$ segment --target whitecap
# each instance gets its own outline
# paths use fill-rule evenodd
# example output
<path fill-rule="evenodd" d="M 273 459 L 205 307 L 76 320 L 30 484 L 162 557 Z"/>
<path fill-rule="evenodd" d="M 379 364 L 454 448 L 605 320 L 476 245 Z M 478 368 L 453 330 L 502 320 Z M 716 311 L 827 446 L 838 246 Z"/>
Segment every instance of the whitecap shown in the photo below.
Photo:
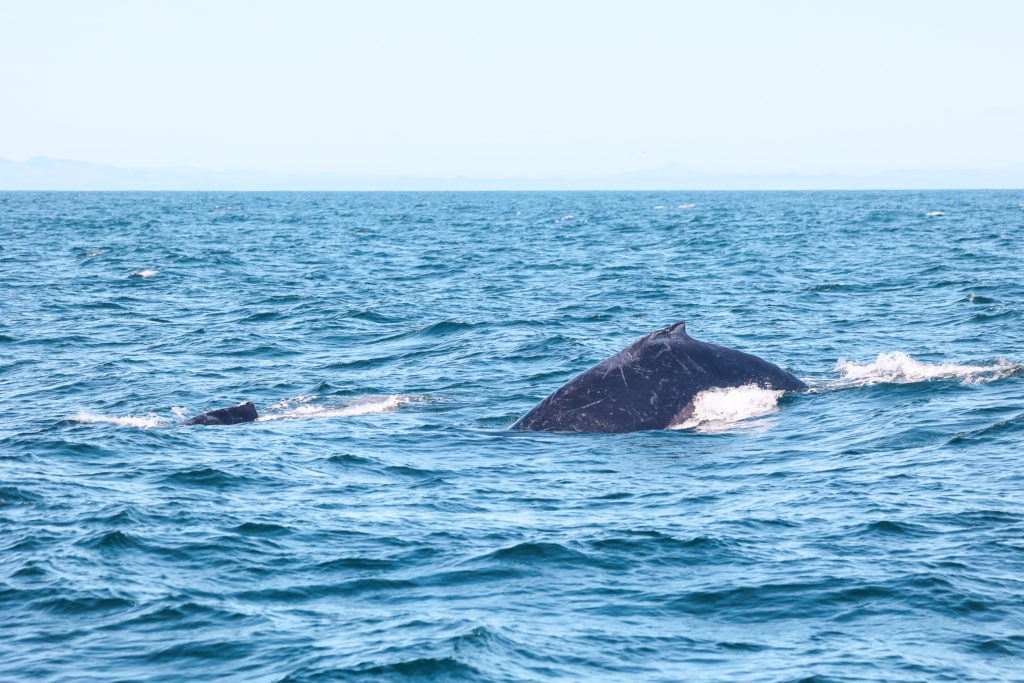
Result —
<path fill-rule="evenodd" d="M 143 269 L 135 271 L 131 274 L 131 277 L 140 278 L 148 278 L 157 275 L 159 271 L 152 269 Z"/>
<path fill-rule="evenodd" d="M 879 354 L 874 361 L 865 364 L 841 359 L 833 369 L 841 375 L 840 384 L 847 386 L 865 386 L 880 383 L 909 383 L 940 379 L 960 379 L 967 383 L 982 383 L 998 380 L 1024 369 L 1024 365 L 1001 359 L 990 365 L 968 365 L 953 363 L 932 364 L 919 361 L 900 351 Z"/>
<path fill-rule="evenodd" d="M 681 204 L 676 207 L 679 209 L 688 209 L 695 208 L 696 204 L 692 203 L 687 203 L 689 204 Z"/>
<path fill-rule="evenodd" d="M 92 423 L 111 424 L 123 427 L 130 427 L 142 429 L 148 429 L 171 424 L 171 421 L 154 414 L 141 415 L 137 416 L 127 416 L 113 417 L 93 414 L 86 412 L 82 412 L 69 419 L 72 421 L 82 423 Z"/>
<path fill-rule="evenodd" d="M 691 415 L 681 423 L 669 426 L 670 429 L 696 429 L 700 431 L 719 431 L 736 423 L 773 412 L 776 408 L 783 391 L 767 389 L 752 384 L 738 387 L 714 388 L 700 392 L 694 398 L 692 403 L 693 409 Z"/>
<path fill-rule="evenodd" d="M 290 398 L 280 399 L 275 403 L 267 407 L 266 411 L 275 412 L 280 412 L 290 410 L 297 405 L 308 403 L 319 398 L 316 394 L 310 395 L 300 395 Z"/>
<path fill-rule="evenodd" d="M 925 214 L 928 217 L 940 217 L 945 215 L 945 213 L 941 211 L 930 211 Z"/>
<path fill-rule="evenodd" d="M 394 394 L 383 396 L 365 396 L 353 399 L 341 406 L 309 403 L 317 397 L 300 396 L 293 399 L 285 399 L 272 405 L 257 421 L 267 421 L 288 419 L 330 418 L 345 417 L 392 412 L 400 407 L 417 399 L 407 395 Z"/>

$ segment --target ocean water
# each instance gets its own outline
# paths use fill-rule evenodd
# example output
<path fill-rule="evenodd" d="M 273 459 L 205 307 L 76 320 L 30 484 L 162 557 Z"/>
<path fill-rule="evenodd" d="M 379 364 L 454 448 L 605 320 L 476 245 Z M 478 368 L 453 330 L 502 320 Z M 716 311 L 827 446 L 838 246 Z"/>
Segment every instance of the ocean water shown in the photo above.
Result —
<path fill-rule="evenodd" d="M 1024 192 L 814 192 L 810 193 L 0 193 L 0 679 L 7 681 L 997 681 L 1024 680 Z M 807 380 L 812 391 L 785 396 L 752 388 L 704 394 L 694 419 L 676 429 L 619 435 L 508 432 L 508 425 L 566 380 L 637 338 L 682 319 L 693 337 L 755 353 Z M 255 401 L 262 420 L 232 427 L 182 427 L 183 418 L 245 400 Z"/>

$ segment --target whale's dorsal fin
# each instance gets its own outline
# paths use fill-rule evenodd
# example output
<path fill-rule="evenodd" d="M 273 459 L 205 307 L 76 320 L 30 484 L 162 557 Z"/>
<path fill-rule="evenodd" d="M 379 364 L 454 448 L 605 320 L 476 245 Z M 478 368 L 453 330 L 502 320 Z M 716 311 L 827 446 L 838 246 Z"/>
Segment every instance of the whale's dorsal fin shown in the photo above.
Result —
<path fill-rule="evenodd" d="M 679 321 L 663 329 L 656 332 L 651 336 L 656 337 L 660 337 L 663 335 L 669 335 L 670 337 L 684 339 L 688 338 L 685 325 L 685 321 Z"/>

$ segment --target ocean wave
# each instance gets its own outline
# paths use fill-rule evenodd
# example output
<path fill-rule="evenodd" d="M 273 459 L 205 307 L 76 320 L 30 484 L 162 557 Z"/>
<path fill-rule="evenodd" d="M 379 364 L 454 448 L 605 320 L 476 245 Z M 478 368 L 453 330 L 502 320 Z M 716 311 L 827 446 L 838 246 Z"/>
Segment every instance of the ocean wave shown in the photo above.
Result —
<path fill-rule="evenodd" d="M 419 657 L 390 663 L 350 669 L 335 670 L 330 673 L 332 678 L 342 674 L 347 678 L 355 676 L 359 677 L 415 679 L 444 680 L 480 680 L 481 672 L 471 665 L 461 662 L 454 657 Z"/>
<path fill-rule="evenodd" d="M 992 424 L 973 430 L 959 432 L 947 441 L 947 445 L 956 445 L 977 442 L 985 443 L 1010 433 L 1024 429 L 1024 412 L 1014 417 L 996 422 Z"/>
<path fill-rule="evenodd" d="M 874 361 L 865 363 L 840 360 L 833 369 L 841 375 L 839 382 L 841 386 L 867 386 L 880 383 L 911 383 L 942 379 L 959 379 L 966 383 L 985 383 L 1005 378 L 1023 370 L 1024 364 L 1012 362 L 1005 359 L 1000 359 L 990 365 L 965 365 L 953 363 L 932 364 L 919 361 L 900 351 L 879 354 Z"/>
<path fill-rule="evenodd" d="M 100 551 L 109 551 L 113 552 L 134 549 L 144 548 L 144 544 L 136 537 L 120 530 L 113 530 L 99 533 L 91 537 L 79 541 L 77 545 Z"/>
<path fill-rule="evenodd" d="M 719 431 L 744 420 L 765 415 L 774 411 L 784 391 L 767 389 L 754 385 L 746 385 L 741 387 L 715 388 L 706 390 L 697 394 L 693 401 L 693 410 L 690 416 L 681 423 L 670 425 L 669 429 L 695 429 L 699 431 Z"/>
<path fill-rule="evenodd" d="M 237 485 L 246 479 L 218 469 L 209 467 L 200 468 L 175 472 L 166 476 L 163 481 L 175 484 L 200 487 L 217 488 L 223 488 Z"/>
<path fill-rule="evenodd" d="M 33 504 L 38 502 L 43 499 L 39 495 L 27 490 L 21 489 L 15 486 L 8 485 L 4 485 L 0 487 L 0 508 L 7 506 Z"/>
<path fill-rule="evenodd" d="M 589 559 L 585 554 L 555 542 L 523 542 L 488 553 L 485 559 L 522 564 L 538 563 L 548 565 L 553 563 L 576 562 L 585 562 Z"/>
<path fill-rule="evenodd" d="M 72 616 L 98 612 L 103 613 L 114 613 L 134 607 L 135 603 L 129 598 L 114 594 L 113 592 L 104 590 L 54 596 L 35 601 L 32 605 L 37 609 L 68 616 Z"/>
<path fill-rule="evenodd" d="M 153 269 L 141 269 L 133 272 L 129 277 L 136 278 L 148 278 L 157 275 L 160 271 Z"/>
<path fill-rule="evenodd" d="M 443 320 L 419 328 L 403 330 L 395 334 L 376 339 L 376 343 L 385 342 L 392 342 L 414 338 L 423 338 L 442 337 L 473 329 L 476 325 L 456 320 Z"/>
<path fill-rule="evenodd" d="M 86 412 L 81 412 L 70 418 L 70 421 L 86 424 L 96 423 L 103 424 L 112 424 L 116 426 L 146 429 L 174 424 L 174 422 L 154 414 L 131 416 L 133 415 L 115 417 L 99 415 Z"/>

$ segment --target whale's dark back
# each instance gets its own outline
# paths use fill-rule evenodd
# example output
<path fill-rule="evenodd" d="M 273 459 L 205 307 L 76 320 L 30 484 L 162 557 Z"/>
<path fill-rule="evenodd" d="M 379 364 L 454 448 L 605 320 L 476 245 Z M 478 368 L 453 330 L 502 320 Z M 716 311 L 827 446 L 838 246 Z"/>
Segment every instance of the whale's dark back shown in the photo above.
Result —
<path fill-rule="evenodd" d="M 767 389 L 793 391 L 807 389 L 802 381 L 779 367 L 753 355 L 696 340 L 687 335 L 684 323 L 680 322 L 668 328 L 648 334 L 621 351 L 575 377 L 542 401 L 511 427 L 518 430 L 576 432 L 626 432 L 665 428 L 687 417 L 694 398 L 699 392 L 716 387 L 728 388 L 754 384 Z"/>
<path fill-rule="evenodd" d="M 213 410 L 202 414 L 185 421 L 183 425 L 230 425 L 254 421 L 259 418 L 254 404 L 250 401 L 231 407 Z"/>

